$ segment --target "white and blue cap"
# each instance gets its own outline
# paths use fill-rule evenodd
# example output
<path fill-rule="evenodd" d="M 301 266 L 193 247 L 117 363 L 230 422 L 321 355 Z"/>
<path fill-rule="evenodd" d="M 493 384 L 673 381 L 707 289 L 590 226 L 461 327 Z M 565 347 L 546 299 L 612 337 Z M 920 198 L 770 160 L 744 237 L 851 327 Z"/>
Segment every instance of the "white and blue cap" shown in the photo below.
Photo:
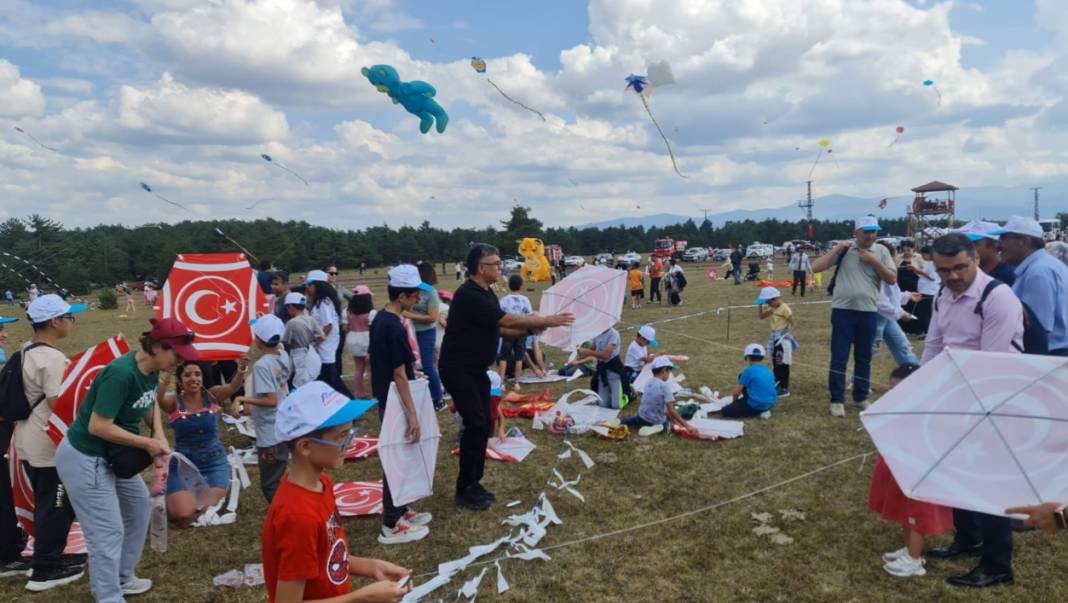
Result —
<path fill-rule="evenodd" d="M 281 403 L 278 408 L 275 421 L 276 436 L 282 441 L 290 441 L 295 440 L 317 430 L 330 428 L 354 421 L 378 403 L 373 400 L 351 400 L 321 381 L 311 381 L 293 390 Z"/>
<path fill-rule="evenodd" d="M 871 231 L 878 231 L 881 229 L 875 216 L 868 215 L 860 217 L 855 220 L 855 224 L 854 231 L 858 230 Z"/>
<path fill-rule="evenodd" d="M 1001 228 L 998 224 L 991 222 L 977 220 L 969 222 L 956 231 L 965 235 L 972 241 L 975 242 L 985 239 L 997 241 L 999 237 L 995 232 Z"/>
<path fill-rule="evenodd" d="M 306 306 L 306 299 L 304 295 L 300 293 L 296 292 L 288 292 L 283 301 L 284 305 L 294 305 L 303 307 Z"/>
<path fill-rule="evenodd" d="M 758 305 L 762 305 L 773 299 L 781 298 L 781 293 L 776 287 L 764 287 L 761 291 L 759 297 L 753 301 Z"/>
<path fill-rule="evenodd" d="M 654 348 L 660 346 L 656 338 L 656 329 L 649 325 L 644 325 L 639 328 L 637 333 L 642 337 L 648 341 L 648 345 Z"/>
<path fill-rule="evenodd" d="M 1003 227 L 990 233 L 994 235 L 1014 234 L 1039 238 L 1044 238 L 1044 232 L 1040 224 L 1035 220 L 1031 218 L 1020 216 L 1012 216 Z"/>
<path fill-rule="evenodd" d="M 750 343 L 745 349 L 744 357 L 748 357 L 753 356 L 765 357 L 766 353 L 765 348 L 761 345 L 757 343 Z"/>
<path fill-rule="evenodd" d="M 499 373 L 496 371 L 486 371 L 490 382 L 490 395 L 493 396 L 500 397 L 502 393 L 501 388 L 501 381 Z"/>
<path fill-rule="evenodd" d="M 285 329 L 284 324 L 275 314 L 266 314 L 251 322 L 253 334 L 260 340 L 269 345 L 277 345 Z"/>
<path fill-rule="evenodd" d="M 75 305 L 68 304 L 59 296 L 55 294 L 47 294 L 37 298 L 28 306 L 27 313 L 30 322 L 35 324 L 44 322 L 67 315 L 72 315 L 86 311 L 86 306 L 81 304 Z"/>
<path fill-rule="evenodd" d="M 393 267 L 388 273 L 388 285 L 396 288 L 409 289 L 416 288 L 423 291 L 433 291 L 432 287 L 421 280 L 417 267 L 410 264 L 404 264 Z"/>
<path fill-rule="evenodd" d="M 6 317 L 0 317 L 0 325 L 13 323 L 17 322 L 18 318 Z"/>
<path fill-rule="evenodd" d="M 315 282 L 329 282 L 329 278 L 326 272 L 322 270 L 311 270 L 308 274 L 305 280 L 305 286 Z"/>
<path fill-rule="evenodd" d="M 668 356 L 657 356 L 652 363 L 652 371 L 656 372 L 657 371 L 665 367 L 673 369 L 677 368 L 673 363 Z"/>

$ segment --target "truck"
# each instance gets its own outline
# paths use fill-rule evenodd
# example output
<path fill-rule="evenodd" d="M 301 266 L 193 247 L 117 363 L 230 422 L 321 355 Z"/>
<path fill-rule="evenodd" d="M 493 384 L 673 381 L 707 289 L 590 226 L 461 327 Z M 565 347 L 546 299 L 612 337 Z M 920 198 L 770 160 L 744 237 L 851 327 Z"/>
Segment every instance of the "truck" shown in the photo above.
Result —
<path fill-rule="evenodd" d="M 556 265 L 563 260 L 563 252 L 561 246 L 557 244 L 546 245 L 545 254 L 551 265 Z"/>
<path fill-rule="evenodd" d="M 669 259 L 673 257 L 676 252 L 676 243 L 673 239 L 666 237 L 661 237 L 656 239 L 652 256 L 664 259 Z"/>

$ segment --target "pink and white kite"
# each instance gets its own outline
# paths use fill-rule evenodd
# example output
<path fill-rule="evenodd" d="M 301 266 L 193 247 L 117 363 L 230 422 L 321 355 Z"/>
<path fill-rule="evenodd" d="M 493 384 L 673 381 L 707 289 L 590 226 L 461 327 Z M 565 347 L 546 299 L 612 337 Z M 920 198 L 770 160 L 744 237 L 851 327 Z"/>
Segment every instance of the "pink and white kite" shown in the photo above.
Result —
<path fill-rule="evenodd" d="M 591 339 L 619 322 L 626 296 L 627 282 L 627 272 L 598 266 L 584 266 L 543 292 L 539 306 L 539 313 L 545 316 L 565 312 L 573 314 L 575 319 L 573 325 L 549 329 L 539 338 L 543 343 L 560 348 L 573 348 Z"/>

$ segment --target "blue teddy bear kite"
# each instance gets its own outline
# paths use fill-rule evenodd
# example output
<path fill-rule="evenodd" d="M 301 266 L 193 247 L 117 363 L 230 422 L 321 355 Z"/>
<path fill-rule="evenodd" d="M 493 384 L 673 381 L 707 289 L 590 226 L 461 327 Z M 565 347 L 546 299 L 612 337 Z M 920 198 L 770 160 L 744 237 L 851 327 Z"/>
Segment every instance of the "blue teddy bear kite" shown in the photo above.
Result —
<path fill-rule="evenodd" d="M 423 134 L 427 133 L 436 120 L 436 128 L 439 134 L 445 131 L 448 121 L 448 114 L 433 98 L 437 92 L 434 87 L 423 81 L 402 82 L 396 70 L 388 65 L 375 65 L 369 68 L 363 68 L 361 72 L 376 88 L 379 92 L 386 93 L 395 104 L 400 104 L 409 112 L 420 118 L 420 130 Z"/>

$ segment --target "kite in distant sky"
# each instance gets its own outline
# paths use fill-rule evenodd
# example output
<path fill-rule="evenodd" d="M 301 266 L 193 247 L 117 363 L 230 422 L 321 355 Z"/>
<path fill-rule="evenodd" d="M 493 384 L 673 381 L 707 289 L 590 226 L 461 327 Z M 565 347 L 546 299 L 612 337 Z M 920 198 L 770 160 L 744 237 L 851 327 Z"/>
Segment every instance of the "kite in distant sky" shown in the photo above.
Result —
<path fill-rule="evenodd" d="M 487 76 L 486 81 L 491 85 L 507 100 L 539 116 L 544 122 L 546 119 L 543 113 L 526 105 L 523 103 L 514 99 L 503 91 L 492 79 Z M 479 57 L 472 57 L 470 63 L 472 67 L 478 74 L 482 74 L 486 73 L 487 66 L 485 60 Z"/>
<path fill-rule="evenodd" d="M 434 99 L 437 90 L 429 83 L 417 80 L 406 82 L 401 80 L 398 72 L 390 65 L 379 64 L 362 68 L 361 73 L 379 92 L 387 94 L 394 104 L 399 104 L 412 114 L 420 118 L 420 132 L 425 134 L 435 125 L 438 133 L 444 133 L 449 119 L 445 110 Z"/>
<path fill-rule="evenodd" d="M 26 136 L 39 146 L 44 149 L 59 153 L 59 151 L 52 147 L 45 145 L 39 140 L 31 134 L 20 127 L 16 126 L 13 128 L 18 132 Z"/>
<path fill-rule="evenodd" d="M 670 143 L 654 116 L 648 103 L 647 96 L 651 94 L 654 87 L 671 84 L 675 82 L 673 74 L 667 62 L 662 61 L 648 65 L 648 76 L 636 75 L 632 74 L 625 78 L 627 90 L 631 90 L 637 95 L 650 118 L 664 142 L 670 157 L 674 171 L 681 177 L 686 178 L 680 171 Z"/>
<path fill-rule="evenodd" d="M 937 106 L 940 107 L 942 102 L 942 95 L 939 89 L 935 84 L 933 80 L 928 79 L 923 81 L 923 85 L 926 87 L 929 87 L 933 89 L 937 95 Z"/>
<path fill-rule="evenodd" d="M 269 197 L 267 198 L 263 198 L 258 200 L 251 205 L 244 208 L 249 210 L 253 209 L 261 203 L 267 201 L 275 199 L 273 197 Z"/>
<path fill-rule="evenodd" d="M 300 175 L 296 172 L 289 168 L 275 161 L 270 155 L 266 154 L 261 154 L 261 158 L 267 162 L 275 166 L 288 172 L 303 182 L 307 187 L 310 184 Z"/>
<path fill-rule="evenodd" d="M 818 144 L 820 148 L 817 152 L 816 158 L 810 170 L 809 179 L 811 180 L 813 174 L 815 169 L 823 155 L 825 150 L 829 154 L 833 153 L 829 147 L 830 143 L 828 139 L 821 139 Z"/>
<path fill-rule="evenodd" d="M 888 198 L 883 198 L 879 203 L 878 205 L 879 209 L 885 209 L 887 206 L 888 202 Z"/>
<path fill-rule="evenodd" d="M 143 190 L 147 192 L 152 194 L 161 200 L 167 203 L 180 208 L 184 209 L 188 211 L 188 208 L 183 205 L 174 202 L 169 200 L 153 190 L 149 185 L 144 182 L 141 182 L 140 185 Z"/>
<path fill-rule="evenodd" d="M 888 146 L 888 148 L 894 145 L 901 137 L 905 131 L 905 128 L 902 126 L 897 126 L 895 130 L 896 134 L 897 134 L 893 141 Z"/>

